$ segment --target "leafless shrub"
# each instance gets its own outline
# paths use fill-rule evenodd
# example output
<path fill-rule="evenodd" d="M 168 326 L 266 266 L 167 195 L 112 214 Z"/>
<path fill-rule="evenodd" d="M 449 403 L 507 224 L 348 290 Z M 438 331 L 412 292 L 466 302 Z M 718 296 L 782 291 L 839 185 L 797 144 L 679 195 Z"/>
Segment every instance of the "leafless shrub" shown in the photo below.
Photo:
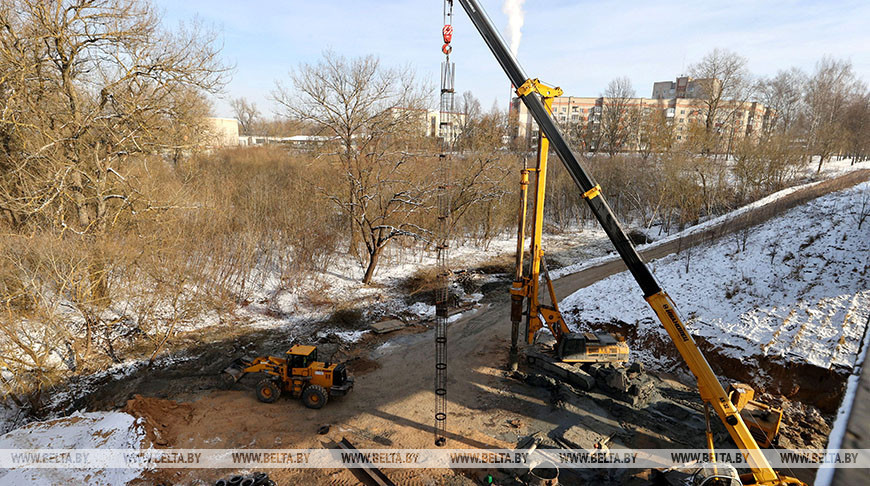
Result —
<path fill-rule="evenodd" d="M 860 230 L 863 224 L 870 215 L 870 186 L 865 185 L 853 207 L 854 209 L 850 212 L 857 223 L 857 229 Z"/>
<path fill-rule="evenodd" d="M 438 268 L 433 266 L 428 266 L 416 270 L 408 277 L 403 280 L 401 285 L 404 293 L 412 297 L 418 294 L 431 292 L 442 286 L 443 282 L 440 276 Z"/>

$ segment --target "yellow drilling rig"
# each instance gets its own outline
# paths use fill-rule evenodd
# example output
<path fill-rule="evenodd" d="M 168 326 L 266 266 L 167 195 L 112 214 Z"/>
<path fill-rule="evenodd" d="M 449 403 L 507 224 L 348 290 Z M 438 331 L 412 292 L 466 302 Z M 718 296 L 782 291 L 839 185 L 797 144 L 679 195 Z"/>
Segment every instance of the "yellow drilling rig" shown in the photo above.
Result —
<path fill-rule="evenodd" d="M 743 413 L 752 401 L 751 386 L 739 384 L 732 385 L 729 394 L 718 380 L 682 320 L 673 301 L 662 288 L 633 245 L 601 193 L 600 187 L 582 166 L 564 138 L 553 117 L 545 105 L 544 98 L 552 95 L 541 83 L 526 76 L 515 57 L 510 51 L 477 0 L 458 0 L 514 86 L 518 87 L 517 94 L 539 126 L 541 132 L 557 154 L 581 191 L 583 198 L 599 222 L 640 287 L 646 300 L 666 330 L 674 345 L 696 378 L 700 395 L 704 403 L 708 422 L 710 407 L 718 415 L 735 444 L 746 453 L 746 459 L 751 473 L 740 476 L 739 480 L 745 485 L 786 486 L 807 486 L 800 480 L 780 474 L 773 469 L 761 450 L 747 422 L 755 419 Z M 712 453 L 712 436 L 708 426 L 707 443 Z"/>
<path fill-rule="evenodd" d="M 542 246 L 542 239 L 549 142 L 545 136 L 540 134 L 535 169 L 524 168 L 521 172 L 515 279 L 510 290 L 511 296 L 512 343 L 511 350 L 511 369 L 516 370 L 518 355 L 517 342 L 520 322 L 524 314 L 526 318 L 525 336 L 527 344 L 533 344 L 538 333 L 545 324 L 556 340 L 552 350 L 558 360 L 569 363 L 624 363 L 628 361 L 629 348 L 622 336 L 606 333 L 572 333 L 563 319 L 548 270 Z M 560 88 L 548 86 L 535 79 L 520 88 L 524 90 L 532 90 L 540 94 L 547 112 L 552 114 L 552 100 L 563 93 Z M 535 173 L 534 192 L 529 251 L 530 259 L 527 270 L 524 264 L 526 219 L 528 211 L 530 173 Z M 551 304 L 546 306 L 540 302 L 540 276 L 544 277 Z"/>

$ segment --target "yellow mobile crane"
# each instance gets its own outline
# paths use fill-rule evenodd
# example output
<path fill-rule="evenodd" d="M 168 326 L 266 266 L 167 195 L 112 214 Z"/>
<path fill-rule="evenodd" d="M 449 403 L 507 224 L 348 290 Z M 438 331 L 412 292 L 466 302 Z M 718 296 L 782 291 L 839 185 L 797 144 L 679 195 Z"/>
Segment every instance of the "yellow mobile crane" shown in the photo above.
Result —
<path fill-rule="evenodd" d="M 738 448 L 746 452 L 747 460 L 751 473 L 740 478 L 745 485 L 787 486 L 807 486 L 797 479 L 778 474 L 766 459 L 746 423 L 738 407 L 746 402 L 750 388 L 740 388 L 729 397 L 686 328 L 672 300 L 661 287 L 627 236 L 601 193 L 600 187 L 580 164 L 540 97 L 540 83 L 527 77 L 477 0 L 458 0 L 514 86 L 518 86 L 517 93 L 580 189 L 584 198 L 643 292 L 644 297 L 662 323 L 675 346 L 697 380 L 701 399 L 717 413 Z"/>

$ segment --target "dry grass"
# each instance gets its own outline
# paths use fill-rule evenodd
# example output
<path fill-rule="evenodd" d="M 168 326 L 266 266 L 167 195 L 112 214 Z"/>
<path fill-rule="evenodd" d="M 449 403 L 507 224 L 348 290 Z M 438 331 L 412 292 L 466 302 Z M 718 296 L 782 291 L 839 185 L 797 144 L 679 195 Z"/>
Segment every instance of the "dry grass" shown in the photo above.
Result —
<path fill-rule="evenodd" d="M 416 296 L 420 294 L 427 294 L 436 290 L 442 284 L 439 275 L 439 268 L 429 266 L 418 269 L 411 275 L 404 279 L 401 283 L 400 289 L 402 293 L 410 297 Z"/>
<path fill-rule="evenodd" d="M 485 274 L 511 274 L 515 272 L 516 266 L 516 259 L 514 255 L 506 254 L 502 254 L 486 260 L 475 266 L 476 269 Z"/>

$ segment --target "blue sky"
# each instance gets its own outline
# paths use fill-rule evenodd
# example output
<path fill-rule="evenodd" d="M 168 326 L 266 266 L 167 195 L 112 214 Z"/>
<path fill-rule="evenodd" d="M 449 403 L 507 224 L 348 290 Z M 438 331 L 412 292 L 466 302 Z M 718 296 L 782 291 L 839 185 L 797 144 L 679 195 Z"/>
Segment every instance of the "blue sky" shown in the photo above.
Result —
<path fill-rule="evenodd" d="M 650 96 L 653 81 L 673 79 L 714 47 L 728 48 L 749 58 L 749 69 L 756 75 L 770 75 L 794 65 L 811 71 L 816 61 L 826 53 L 851 60 L 859 77 L 870 81 L 870 3 L 865 0 L 842 1 L 620 2 L 548 0 L 527 0 L 519 61 L 529 75 L 562 87 L 569 96 L 598 96 L 611 78 L 629 76 L 639 96 Z M 216 28 L 224 41 L 224 58 L 237 66 L 230 83 L 214 106 L 217 116 L 231 116 L 226 99 L 242 96 L 254 101 L 267 117 L 276 108 L 268 98 L 276 79 L 286 79 L 288 71 L 302 62 L 316 62 L 325 48 L 350 57 L 376 54 L 387 65 L 411 65 L 421 77 L 437 88 L 441 41 L 442 7 L 440 0 L 354 0 L 286 1 L 154 0 L 169 26 L 196 16 Z M 494 103 L 507 107 L 509 82 L 456 1 L 452 60 L 457 64 L 456 91 L 472 91 L 487 109 Z M 508 21 L 501 10 L 502 0 L 480 0 L 498 28 L 504 31 Z"/>

